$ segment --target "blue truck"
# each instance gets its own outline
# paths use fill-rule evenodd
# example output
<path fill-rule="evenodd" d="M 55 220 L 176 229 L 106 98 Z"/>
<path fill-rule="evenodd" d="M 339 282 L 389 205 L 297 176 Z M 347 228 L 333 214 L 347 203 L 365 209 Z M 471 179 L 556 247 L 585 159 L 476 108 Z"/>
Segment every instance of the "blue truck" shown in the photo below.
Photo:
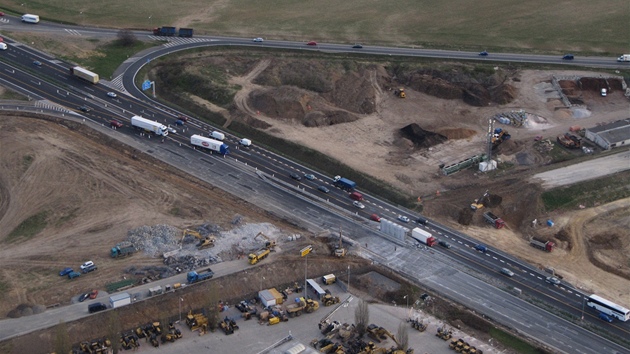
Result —
<path fill-rule="evenodd" d="M 188 272 L 187 276 L 187 280 L 189 284 L 195 283 L 198 282 L 212 278 L 214 274 L 210 268 L 205 269 L 198 272 L 196 271 L 192 271 Z"/>
<path fill-rule="evenodd" d="M 114 247 L 111 250 L 110 254 L 112 258 L 116 258 L 128 256 L 136 252 L 136 249 L 131 242 L 126 241 L 118 244 Z"/>
<path fill-rule="evenodd" d="M 172 27 L 164 26 L 162 27 L 154 28 L 153 30 L 153 34 L 159 36 L 174 36 L 178 33 L 176 27 Z"/>
<path fill-rule="evenodd" d="M 351 191 L 356 187 L 356 183 L 346 178 L 344 178 L 340 176 L 335 176 L 334 180 L 333 178 L 334 185 L 345 190 L 350 191 Z"/>
<path fill-rule="evenodd" d="M 181 37 L 193 37 L 193 29 L 189 28 L 180 28 L 178 32 L 178 36 Z"/>

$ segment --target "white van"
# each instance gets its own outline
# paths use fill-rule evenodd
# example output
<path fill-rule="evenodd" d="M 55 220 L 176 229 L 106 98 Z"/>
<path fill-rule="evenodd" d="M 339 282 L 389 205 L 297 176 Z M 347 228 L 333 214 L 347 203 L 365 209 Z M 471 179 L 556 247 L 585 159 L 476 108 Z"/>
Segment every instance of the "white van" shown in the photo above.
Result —
<path fill-rule="evenodd" d="M 40 20 L 40 19 L 38 15 L 28 14 L 26 14 L 22 16 L 22 22 L 31 23 L 35 24 L 39 22 Z"/>
<path fill-rule="evenodd" d="M 226 136 L 222 133 L 217 131 L 213 131 L 210 133 L 210 137 L 218 140 L 223 141 L 225 137 Z"/>
<path fill-rule="evenodd" d="M 251 146 L 252 143 L 251 140 L 247 139 L 243 138 L 245 139 L 242 139 L 238 142 L 243 146 Z"/>
<path fill-rule="evenodd" d="M 7 44 L 2 42 L 0 42 L 0 50 L 7 50 L 8 48 Z"/>

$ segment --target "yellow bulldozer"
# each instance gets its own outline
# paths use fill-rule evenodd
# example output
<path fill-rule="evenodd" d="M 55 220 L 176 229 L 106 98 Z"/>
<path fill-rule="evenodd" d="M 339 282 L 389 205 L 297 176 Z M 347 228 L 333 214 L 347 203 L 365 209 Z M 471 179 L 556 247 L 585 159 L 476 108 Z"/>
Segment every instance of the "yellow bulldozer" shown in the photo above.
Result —
<path fill-rule="evenodd" d="M 196 238 L 199 241 L 196 245 L 197 249 L 201 250 L 202 249 L 210 248 L 215 246 L 216 239 L 214 237 L 206 236 L 207 237 L 202 236 L 199 232 L 187 229 L 185 229 L 183 235 L 182 239 L 182 243 L 183 243 L 183 239 L 187 236 L 191 236 Z"/>
<path fill-rule="evenodd" d="M 208 319 L 205 315 L 201 314 L 203 313 L 193 314 L 191 310 L 186 317 L 186 323 L 191 331 L 195 331 L 199 330 L 200 334 L 206 333 L 208 328 Z"/>
<path fill-rule="evenodd" d="M 394 89 L 394 95 L 400 98 L 406 98 L 406 94 L 404 88 Z"/>

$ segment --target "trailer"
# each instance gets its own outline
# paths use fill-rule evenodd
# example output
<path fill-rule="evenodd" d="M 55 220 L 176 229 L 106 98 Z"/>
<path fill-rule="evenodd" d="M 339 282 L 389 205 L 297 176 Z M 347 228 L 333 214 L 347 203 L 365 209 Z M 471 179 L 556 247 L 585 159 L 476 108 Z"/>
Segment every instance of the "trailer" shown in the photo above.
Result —
<path fill-rule="evenodd" d="M 193 146 L 198 146 L 212 151 L 217 152 L 223 155 L 229 154 L 229 146 L 221 141 L 208 138 L 204 137 L 200 135 L 191 135 L 190 141 Z"/>
<path fill-rule="evenodd" d="M 187 38 L 193 37 L 193 29 L 191 28 L 180 28 L 178 32 L 178 36 L 181 37 L 189 37 Z"/>
<path fill-rule="evenodd" d="M 490 212 L 486 212 L 483 216 L 486 221 L 491 224 L 494 228 L 499 229 L 503 228 L 505 226 L 505 222 L 499 217 Z"/>
<path fill-rule="evenodd" d="M 342 176 L 335 176 L 334 180 L 333 178 L 334 185 L 338 187 L 348 191 L 352 191 L 356 187 L 356 183 L 346 178 L 340 177 Z"/>
<path fill-rule="evenodd" d="M 542 250 L 548 252 L 552 252 L 555 245 L 555 243 L 550 241 L 547 241 L 539 239 L 533 237 L 533 238 L 530 239 L 530 244 L 531 246 Z"/>
<path fill-rule="evenodd" d="M 164 125 L 158 122 L 149 120 L 139 116 L 133 116 L 131 119 L 131 124 L 133 128 L 142 130 L 161 136 L 168 136 L 168 128 Z"/>
<path fill-rule="evenodd" d="M 420 228 L 414 228 L 411 232 L 411 237 L 419 242 L 428 246 L 431 247 L 436 244 L 436 240 L 432 235 L 432 234 Z"/>
<path fill-rule="evenodd" d="M 109 300 L 110 302 L 111 308 L 115 308 L 123 306 L 128 305 L 131 303 L 131 297 L 129 293 L 123 292 L 125 293 L 122 293 L 110 296 Z"/>
<path fill-rule="evenodd" d="M 71 75 L 80 78 L 93 84 L 97 84 L 99 81 L 99 75 L 84 68 L 77 66 L 76 66 L 69 69 Z"/>

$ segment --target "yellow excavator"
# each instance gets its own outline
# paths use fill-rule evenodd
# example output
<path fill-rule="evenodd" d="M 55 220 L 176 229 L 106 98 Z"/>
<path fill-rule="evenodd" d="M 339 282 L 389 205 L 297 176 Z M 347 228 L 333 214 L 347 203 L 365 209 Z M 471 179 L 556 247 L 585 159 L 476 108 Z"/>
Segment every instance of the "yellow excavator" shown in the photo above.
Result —
<path fill-rule="evenodd" d="M 273 250 L 274 249 L 276 245 L 276 241 L 271 239 L 267 236 L 265 235 L 261 232 L 259 232 L 254 238 L 255 241 L 259 236 L 265 239 L 265 248 L 271 250 Z"/>
<path fill-rule="evenodd" d="M 400 89 L 395 89 L 394 92 L 395 96 L 399 97 L 400 98 L 406 98 L 406 96 L 404 88 L 398 88 Z"/>
<path fill-rule="evenodd" d="M 194 237 L 199 240 L 199 241 L 196 246 L 198 250 L 214 247 L 216 239 L 213 237 L 209 237 L 211 236 L 204 237 L 198 232 L 192 230 L 186 229 L 185 228 L 182 239 L 182 244 L 184 238 L 189 235 Z"/>
<path fill-rule="evenodd" d="M 470 206 L 470 208 L 474 211 L 475 211 L 484 207 L 484 201 L 489 194 L 487 189 L 484 194 L 478 199 L 475 199 L 473 203 Z"/>

